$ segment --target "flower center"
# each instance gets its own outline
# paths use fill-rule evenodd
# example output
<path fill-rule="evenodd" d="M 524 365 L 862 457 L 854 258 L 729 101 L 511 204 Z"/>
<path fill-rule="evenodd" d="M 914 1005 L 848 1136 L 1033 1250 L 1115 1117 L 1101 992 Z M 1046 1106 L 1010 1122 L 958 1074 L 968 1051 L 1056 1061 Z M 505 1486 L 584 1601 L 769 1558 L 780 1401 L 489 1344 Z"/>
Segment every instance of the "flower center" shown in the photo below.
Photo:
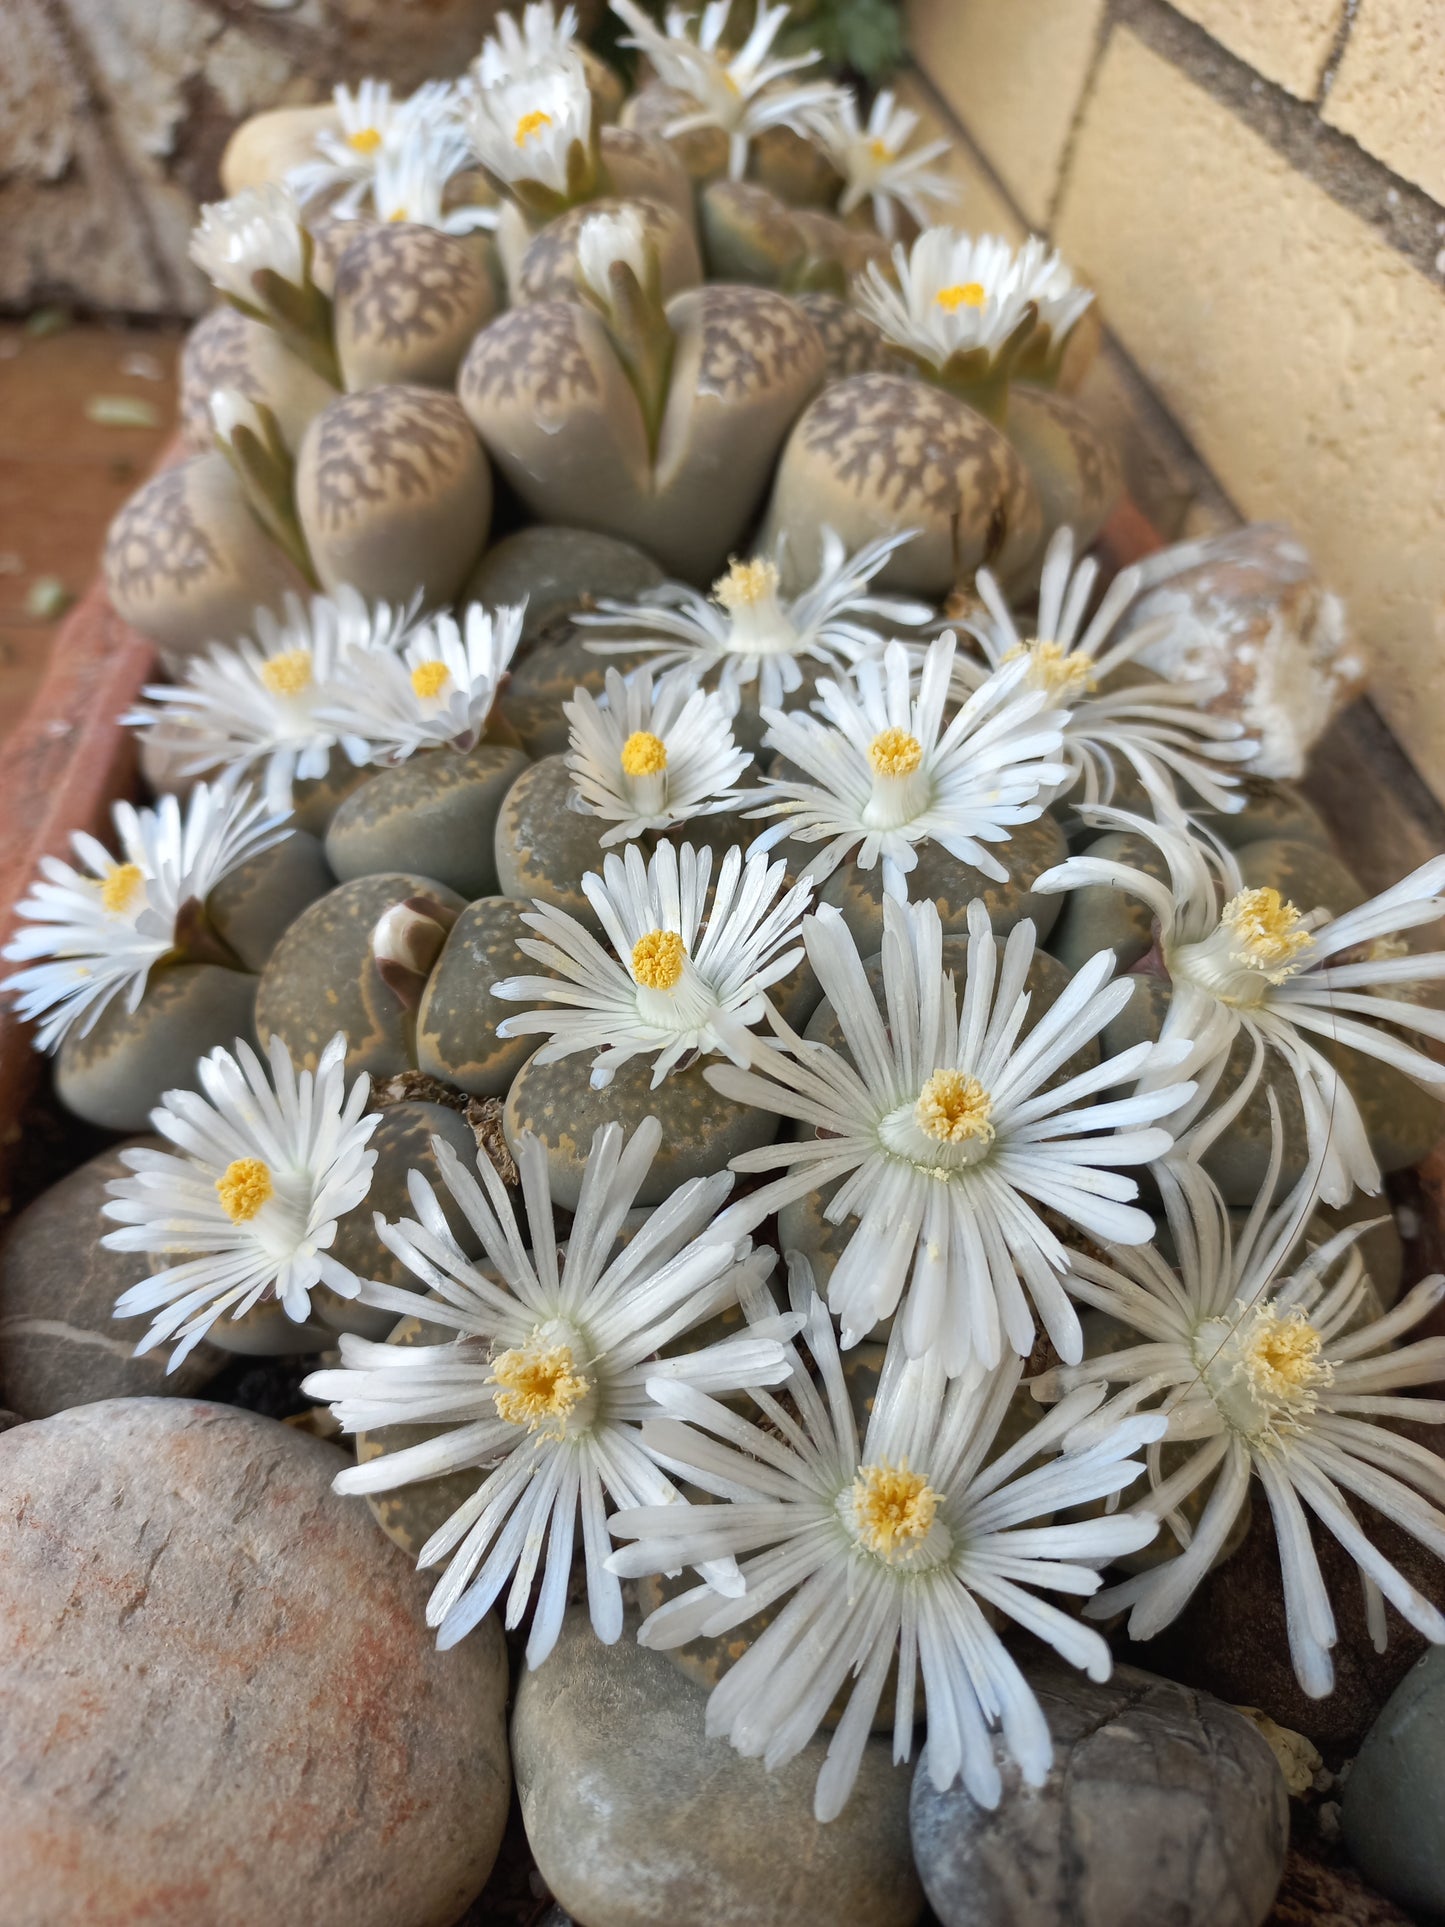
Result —
<path fill-rule="evenodd" d="M 1272 886 L 1241 891 L 1223 907 L 1220 925 L 1230 933 L 1234 943 L 1230 961 L 1260 972 L 1272 984 L 1282 983 L 1298 966 L 1296 960 L 1310 944 L 1310 934 L 1301 912 Z"/>
<path fill-rule="evenodd" d="M 232 1161 L 214 1185 L 222 1206 L 230 1222 L 238 1224 L 251 1222 L 273 1196 L 275 1188 L 269 1167 L 261 1160 L 252 1156 Z"/>
<path fill-rule="evenodd" d="M 913 1564 L 935 1527 L 937 1511 L 943 1496 L 929 1486 L 926 1476 L 911 1469 L 905 1456 L 896 1466 L 884 1461 L 861 1467 L 843 1497 L 843 1509 L 857 1546 L 890 1565 Z"/>
<path fill-rule="evenodd" d="M 674 990 L 683 977 L 687 956 L 682 937 L 675 931 L 656 929 L 642 936 L 634 946 L 632 954 L 632 969 L 635 981 L 646 989 L 666 991 Z"/>
<path fill-rule="evenodd" d="M 388 224 L 395 224 L 407 221 L 409 217 L 407 209 L 403 206 L 397 206 L 387 217 Z"/>
<path fill-rule="evenodd" d="M 1256 1441 L 1272 1441 L 1317 1409 L 1320 1391 L 1333 1383 L 1334 1367 L 1323 1355 L 1323 1337 L 1298 1305 L 1281 1310 L 1270 1303 L 1247 1306 L 1237 1301 L 1230 1316 L 1211 1319 L 1201 1326 L 1193 1342 L 1194 1354 L 1206 1386 L 1228 1425 Z"/>
<path fill-rule="evenodd" d="M 540 1327 L 524 1346 L 501 1353 L 493 1362 L 490 1382 L 497 1388 L 493 1397 L 498 1417 L 539 1437 L 559 1440 L 566 1436 L 569 1419 L 592 1388 L 586 1374 L 578 1370 L 570 1344 L 549 1341 Z"/>
<path fill-rule="evenodd" d="M 780 583 L 779 571 L 774 563 L 765 557 L 749 560 L 733 559 L 725 575 L 713 584 L 713 597 L 730 613 L 742 608 L 753 607 L 775 595 Z"/>
<path fill-rule="evenodd" d="M 123 915 L 132 903 L 138 890 L 142 888 L 145 880 L 142 868 L 133 862 L 113 866 L 102 883 L 100 897 L 103 910 L 110 915 Z"/>
<path fill-rule="evenodd" d="M 903 778 L 913 775 L 919 768 L 923 758 L 923 749 L 918 739 L 900 727 L 888 727 L 875 736 L 869 747 L 869 759 L 875 774 L 892 778 Z"/>
<path fill-rule="evenodd" d="M 961 307 L 982 308 L 986 299 L 986 291 L 982 284 L 975 281 L 951 285 L 939 290 L 935 298 L 938 305 L 950 313 L 955 312 Z"/>
<path fill-rule="evenodd" d="M 431 699 L 438 695 L 449 680 L 450 672 L 446 664 L 438 659 L 430 659 L 417 664 L 412 670 L 410 679 L 413 690 L 420 699 Z"/>
<path fill-rule="evenodd" d="M 956 1145 L 972 1142 L 987 1144 L 995 1138 L 995 1129 L 990 1120 L 993 1100 L 977 1078 L 957 1070 L 946 1069 L 934 1072 L 926 1081 L 914 1106 L 914 1117 L 921 1131 L 940 1142 Z"/>
<path fill-rule="evenodd" d="M 630 777 L 657 776 L 666 770 L 668 762 L 667 748 L 661 738 L 649 731 L 639 730 L 630 734 L 623 745 L 621 753 L 621 765 L 624 773 Z"/>
<path fill-rule="evenodd" d="M 880 137 L 876 137 L 869 142 L 868 152 L 875 161 L 886 162 L 893 158 L 893 153 L 886 141 Z"/>
<path fill-rule="evenodd" d="M 1003 661 L 1015 660 L 1022 656 L 1030 660 L 1025 682 L 1028 688 L 1045 691 L 1052 697 L 1066 702 L 1095 691 L 1097 684 L 1093 659 L 1081 651 L 1074 651 L 1055 641 L 1039 639 L 1021 642 L 1006 652 Z"/>
<path fill-rule="evenodd" d="M 515 145 L 520 149 L 530 139 L 552 124 L 552 116 L 544 110 L 537 109 L 529 112 L 520 117 L 517 123 L 514 137 Z"/>
<path fill-rule="evenodd" d="M 313 659 L 310 651 L 304 648 L 296 648 L 268 659 L 260 668 L 259 679 L 272 694 L 295 697 L 305 691 L 313 683 Z"/>
<path fill-rule="evenodd" d="M 379 129 L 372 127 L 364 127 L 348 136 L 348 145 L 359 154 L 368 156 L 375 153 L 381 146 L 383 137 Z"/>

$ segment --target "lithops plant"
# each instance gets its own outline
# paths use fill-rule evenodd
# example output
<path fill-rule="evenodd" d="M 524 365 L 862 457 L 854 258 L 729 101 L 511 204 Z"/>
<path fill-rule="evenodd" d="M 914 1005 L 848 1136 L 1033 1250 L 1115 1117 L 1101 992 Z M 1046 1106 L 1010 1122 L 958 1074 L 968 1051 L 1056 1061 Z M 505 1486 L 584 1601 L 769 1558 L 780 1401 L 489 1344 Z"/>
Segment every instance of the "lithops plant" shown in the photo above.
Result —
<path fill-rule="evenodd" d="M 495 314 L 499 303 L 489 244 L 474 236 L 457 236 L 414 222 L 393 222 L 368 227 L 352 239 L 338 260 L 333 287 L 334 335 L 342 383 L 350 392 L 398 382 L 449 387 L 474 334 Z"/>
<path fill-rule="evenodd" d="M 699 284 L 704 275 L 691 216 L 684 218 L 673 207 L 658 201 L 602 196 L 551 220 L 529 240 L 513 279 L 512 298 L 516 305 L 549 300 L 578 298 L 579 237 L 586 223 L 600 214 L 637 223 L 656 259 L 659 291 L 664 300 Z"/>
<path fill-rule="evenodd" d="M 274 416 L 286 445 L 294 454 L 311 419 L 338 393 L 335 387 L 287 347 L 276 331 L 226 305 L 207 313 L 188 334 L 182 351 L 180 373 L 180 409 L 182 430 L 188 445 L 197 452 L 210 451 L 216 440 L 211 398 L 219 391 L 229 391 L 266 406 Z"/>

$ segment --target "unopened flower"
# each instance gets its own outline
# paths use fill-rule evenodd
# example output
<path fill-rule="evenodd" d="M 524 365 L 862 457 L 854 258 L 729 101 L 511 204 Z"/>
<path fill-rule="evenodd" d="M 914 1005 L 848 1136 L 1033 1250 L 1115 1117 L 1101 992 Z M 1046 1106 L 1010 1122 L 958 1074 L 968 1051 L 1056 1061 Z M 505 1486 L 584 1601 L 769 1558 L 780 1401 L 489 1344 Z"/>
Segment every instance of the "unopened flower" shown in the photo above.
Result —
<path fill-rule="evenodd" d="M 604 845 L 687 824 L 691 819 L 734 807 L 742 798 L 734 786 L 753 758 L 734 744 L 729 707 L 724 696 L 702 692 L 687 669 L 675 669 L 654 682 L 645 668 L 626 677 L 609 668 L 602 703 L 580 686 L 563 709 L 569 721 L 568 764 L 579 806 L 610 823 L 600 839 Z"/>
<path fill-rule="evenodd" d="M 656 257 L 640 208 L 625 204 L 613 210 L 590 214 L 579 226 L 576 244 L 577 273 L 582 283 L 606 309 L 611 307 L 614 298 L 611 269 L 618 262 L 630 269 L 640 289 L 647 291 L 656 278 Z"/>
<path fill-rule="evenodd" d="M 211 1052 L 197 1067 L 201 1090 L 167 1091 L 151 1123 L 180 1153 L 135 1147 L 119 1154 L 130 1175 L 109 1182 L 105 1215 L 123 1226 L 101 1239 L 109 1249 L 158 1255 L 178 1261 L 124 1291 L 117 1303 L 116 1316 L 156 1315 L 137 1352 L 177 1338 L 168 1369 L 174 1369 L 225 1313 L 239 1319 L 265 1297 L 278 1301 L 293 1321 L 305 1323 L 313 1290 L 323 1285 L 345 1297 L 356 1297 L 359 1283 L 330 1253 L 341 1219 L 365 1201 L 377 1154 L 367 1146 L 379 1118 L 365 1113 L 370 1081 L 363 1075 L 345 1089 L 346 1038 L 338 1033 L 323 1051 L 316 1072 L 296 1072 L 283 1041 L 272 1036 L 266 1066 L 244 1042 Z"/>
<path fill-rule="evenodd" d="M 285 186 L 270 183 L 245 190 L 228 199 L 204 205 L 190 240 L 190 256 L 215 286 L 242 309 L 265 316 L 272 310 L 266 276 L 299 290 L 309 280 L 309 246 L 295 195 Z"/>

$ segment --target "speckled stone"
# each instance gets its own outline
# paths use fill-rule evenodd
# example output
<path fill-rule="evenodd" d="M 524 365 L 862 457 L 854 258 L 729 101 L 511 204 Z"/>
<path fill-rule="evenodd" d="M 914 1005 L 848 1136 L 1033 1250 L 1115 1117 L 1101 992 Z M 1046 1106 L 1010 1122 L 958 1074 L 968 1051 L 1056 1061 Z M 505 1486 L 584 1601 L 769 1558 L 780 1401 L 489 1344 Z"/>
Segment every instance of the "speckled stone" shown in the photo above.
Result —
<path fill-rule="evenodd" d="M 997 1811 L 982 1810 L 960 1784 L 939 1794 L 924 1770 L 915 1775 L 911 1806 L 912 1841 L 919 1874 L 941 1927 L 997 1927 L 1006 1922 L 1041 1927 L 1262 1927 L 1278 1884 L 1288 1839 L 1288 1795 L 1273 1754 L 1256 1729 L 1233 1708 L 1131 1667 L 1119 1667 L 1106 1685 L 1050 1663 L 1024 1667 L 1055 1738 L 1055 1766 L 1042 1788 L 1027 1788 L 997 1738 L 993 1742 L 1005 1789 Z"/>
<path fill-rule="evenodd" d="M 1246 801 L 1243 809 L 1233 814 L 1202 809 L 1196 813 L 1229 847 L 1241 851 L 1246 844 L 1268 838 L 1280 837 L 1315 843 L 1332 850 L 1331 834 L 1321 815 L 1292 784 L 1246 774 L 1240 782 Z"/>
<path fill-rule="evenodd" d="M 416 1041 L 418 1068 L 475 1096 L 504 1096 L 518 1071 L 536 1047 L 535 1038 L 499 1039 L 496 1025 L 519 1007 L 491 997 L 490 986 L 506 977 L 533 973 L 539 966 L 517 948 L 519 938 L 531 935 L 521 918 L 528 905 L 514 899 L 492 896 L 469 903 L 453 927 L 426 987 L 418 1013 Z"/>
<path fill-rule="evenodd" d="M 908 1849 L 907 1803 L 910 1769 L 893 1767 L 889 1742 L 875 1739 L 866 1749 L 851 1804 L 842 1820 L 822 1826 L 812 1818 L 813 1789 L 826 1744 L 819 1738 L 774 1774 L 703 1732 L 704 1695 L 661 1655 L 638 1647 L 631 1617 L 615 1647 L 598 1643 L 583 1608 L 572 1608 L 548 1663 L 520 1680 L 512 1722 L 514 1764 L 526 1833 L 543 1878 L 562 1906 L 590 1927 L 897 1927 L 911 1927 L 923 1908 Z"/>
<path fill-rule="evenodd" d="M 417 752 L 395 767 L 381 770 L 344 800 L 333 817 L 326 838 L 326 858 L 337 877 L 344 881 L 385 872 L 408 871 L 429 875 L 467 899 L 492 894 L 497 888 L 494 847 L 497 818 L 503 796 L 528 761 L 517 749 L 484 742 L 465 754 L 439 749 Z"/>
<path fill-rule="evenodd" d="M 595 931 L 598 922 L 579 885 L 584 872 L 601 872 L 605 855 L 599 839 L 609 826 L 601 819 L 574 811 L 568 804 L 572 784 L 562 754 L 550 755 L 521 772 L 504 797 L 497 821 L 495 851 L 499 890 L 502 895 L 528 901 L 536 899 L 555 904 Z"/>
<path fill-rule="evenodd" d="M 528 754 L 536 759 L 558 755 L 568 747 L 569 727 L 563 708 L 580 685 L 596 696 L 602 695 L 609 666 L 624 674 L 648 661 L 655 651 L 642 647 L 604 656 L 587 647 L 589 640 L 602 640 L 603 631 L 577 629 L 562 615 L 552 622 L 512 672 L 500 700 L 500 712 L 517 733 Z"/>
<path fill-rule="evenodd" d="M 984 902 L 995 934 L 1001 937 L 1026 918 L 1033 922 L 1040 942 L 1046 941 L 1059 915 L 1063 899 L 1056 895 L 1035 896 L 1027 886 L 1047 868 L 1063 861 L 1068 851 L 1057 819 L 1046 812 L 1032 822 L 1014 827 L 1009 841 L 987 846 L 1008 873 L 1008 881 L 997 882 L 952 855 L 942 845 L 927 839 L 915 846 L 918 862 L 907 878 L 910 901 L 933 900 L 946 934 L 966 933 L 968 906 L 976 897 Z M 838 906 L 863 955 L 881 948 L 883 929 L 883 888 L 881 863 L 866 871 L 849 862 L 837 868 L 821 887 L 820 900 Z"/>
<path fill-rule="evenodd" d="M 512 296 L 517 305 L 550 300 L 578 300 L 577 238 L 582 224 L 597 214 L 627 211 L 640 221 L 657 258 L 662 300 L 697 284 L 702 278 L 702 265 L 691 218 L 658 201 L 602 197 L 570 209 L 542 228 L 529 243 L 519 263 Z"/>
<path fill-rule="evenodd" d="M 6 1918 L 17 1927 L 64 1927 L 142 1919 L 158 1927 L 273 1919 L 324 1927 L 449 1927 L 487 1880 L 509 1807 L 506 1648 L 494 1617 L 451 1653 L 439 1653 L 423 1619 L 428 1586 L 376 1530 L 364 1507 L 330 1490 L 345 1457 L 333 1446 L 246 1410 L 179 1399 L 115 1399 L 16 1428 L 0 1437 L 0 1691 L 1 1861 L 6 1873 Z"/>
<path fill-rule="evenodd" d="M 797 295 L 798 304 L 814 323 L 823 342 L 826 360 L 826 378 L 830 382 L 856 375 L 880 373 L 905 374 L 907 365 L 885 340 L 874 323 L 846 301 L 833 294 L 819 291 Z"/>
<path fill-rule="evenodd" d="M 1445 1780 L 1445 1648 L 1431 1648 L 1399 1683 L 1369 1732 L 1350 1771 L 1343 1800 L 1344 1837 L 1353 1859 L 1374 1886 L 1406 1907 L 1431 1916 L 1445 1912 L 1445 1811 L 1440 1792 Z"/>
<path fill-rule="evenodd" d="M 292 819 L 296 827 L 322 840 L 332 818 L 342 802 L 356 789 L 373 778 L 376 772 L 371 765 L 353 765 L 341 750 L 333 749 L 325 775 L 312 779 L 301 779 L 293 782 L 293 804 Z"/>
<path fill-rule="evenodd" d="M 602 174 L 615 196 L 632 200 L 655 201 L 672 209 L 690 223 L 694 220 L 694 199 L 688 175 L 669 142 L 650 133 L 630 127 L 604 124 L 599 129 L 599 148 Z"/>
<path fill-rule="evenodd" d="M 555 618 L 593 605 L 598 598 L 636 599 L 665 580 L 663 572 L 643 550 L 621 539 L 580 529 L 552 526 L 531 526 L 504 537 L 486 552 L 466 585 L 460 600 L 481 602 L 490 608 L 527 602 L 522 627 L 524 651 Z"/>
<path fill-rule="evenodd" d="M 700 183 L 726 173 L 729 162 L 729 140 L 724 128 L 708 125 L 663 137 L 665 127 L 695 110 L 695 102 L 687 95 L 654 77 L 643 81 L 624 102 L 619 117 L 622 128 L 663 138 L 693 183 Z"/>
<path fill-rule="evenodd" d="M 940 600 L 984 564 L 1006 581 L 1028 568 L 1043 531 L 1040 506 L 1026 467 L 1002 433 L 981 415 L 953 396 L 918 380 L 890 374 L 863 374 L 830 383 L 796 422 L 782 453 L 762 535 L 763 546 L 785 537 L 792 580 L 812 581 L 818 566 L 824 529 L 833 528 L 851 551 L 876 538 L 917 530 L 918 535 L 894 554 L 874 581 L 883 588 Z"/>
<path fill-rule="evenodd" d="M 279 611 L 286 592 L 307 593 L 303 578 L 257 522 L 225 457 L 213 450 L 162 470 L 132 494 L 109 526 L 103 564 L 106 586 L 117 614 L 155 642 L 173 673 L 214 642 L 231 643 L 251 632 L 258 605 Z"/>
<path fill-rule="evenodd" d="M 1018 383 L 1010 389 L 1004 433 L 1029 472 L 1042 512 L 1042 535 L 1066 525 L 1074 531 L 1077 552 L 1091 545 L 1118 501 L 1122 488 L 1122 471 L 1116 448 L 1082 404 L 1065 395 Z"/>
<path fill-rule="evenodd" d="M 707 184 L 698 197 L 700 235 L 710 281 L 749 283 L 789 291 L 799 286 L 815 263 L 811 257 L 808 241 L 783 201 L 758 183 L 723 178 Z M 832 278 L 838 285 L 829 291 L 842 295 L 842 269 L 834 263 Z"/>
<path fill-rule="evenodd" d="M 56 1056 L 55 1089 L 66 1107 L 89 1122 L 121 1133 L 142 1131 L 165 1090 L 192 1084 L 198 1060 L 218 1045 L 231 1046 L 237 1037 L 250 1041 L 258 978 L 210 964 L 178 964 L 152 970 L 141 1002 L 134 1014 L 126 1011 L 124 997 L 113 999 L 86 1035 L 71 1031 Z"/>
<path fill-rule="evenodd" d="M 364 1495 L 368 1508 L 386 1536 L 415 1563 L 425 1544 L 475 1491 L 485 1475 L 480 1469 L 471 1468 L 405 1484 L 389 1491 Z M 364 1464 L 424 1442 L 454 1427 L 422 1424 L 386 1426 L 373 1431 L 358 1431 L 355 1440 L 357 1462 Z M 451 1343 L 455 1335 L 450 1328 L 409 1316 L 394 1325 L 385 1342 L 404 1347 Z M 435 1584 L 436 1573 L 428 1573 L 429 1582 Z"/>
<path fill-rule="evenodd" d="M 652 1059 L 636 1056 L 621 1066 L 606 1090 L 593 1090 L 588 1082 L 593 1053 L 580 1052 L 555 1064 L 540 1065 L 533 1056 L 516 1076 L 505 1100 L 504 1133 L 514 1152 L 521 1132 L 532 1131 L 545 1145 L 553 1202 L 574 1210 L 578 1199 L 585 1164 L 596 1130 L 615 1119 L 630 1134 L 646 1116 L 657 1116 L 662 1128 L 661 1146 L 636 1199 L 641 1204 L 658 1204 L 683 1182 L 722 1170 L 739 1152 L 770 1142 L 777 1134 L 778 1120 L 770 1114 L 733 1101 L 712 1090 L 702 1076 L 707 1059 L 667 1078 L 655 1091 L 651 1089 Z"/>
<path fill-rule="evenodd" d="M 1237 859 L 1245 888 L 1273 886 L 1305 912 L 1323 907 L 1336 916 L 1363 903 L 1366 893 L 1344 863 L 1331 850 L 1313 841 L 1283 836 L 1253 837 L 1238 850 Z"/>
<path fill-rule="evenodd" d="M 434 880 L 420 875 L 389 873 L 346 881 L 303 912 L 276 946 L 261 977 L 256 1002 L 256 1027 L 263 1041 L 280 1034 L 296 1063 L 312 1069 L 335 1031 L 344 1030 L 348 1040 L 347 1077 L 364 1070 L 379 1078 L 413 1067 L 415 1012 L 405 1006 L 378 974 L 371 939 L 383 912 L 413 896 L 432 896 L 459 913 L 463 900 Z"/>
<path fill-rule="evenodd" d="M 260 971 L 285 930 L 303 910 L 334 886 L 335 879 L 317 837 L 298 830 L 279 843 L 244 862 L 224 877 L 207 898 L 207 915 L 216 932 L 249 970 Z"/>
<path fill-rule="evenodd" d="M 1148 954 L 1153 944 L 1153 915 L 1148 906 L 1129 893 L 1105 884 L 1087 884 L 1059 895 L 1060 911 L 1048 942 L 1049 950 L 1073 973 L 1101 949 L 1113 950 L 1118 970 L 1128 970 Z M 1168 881 L 1168 866 L 1156 843 L 1135 832 L 1109 832 L 1085 842 L 1077 854 L 1131 866 L 1158 880 Z"/>
<path fill-rule="evenodd" d="M 748 159 L 748 177 L 763 184 L 790 207 L 833 207 L 845 183 L 820 145 L 780 123 L 760 130 L 751 143 Z"/>
<path fill-rule="evenodd" d="M 335 345 L 347 391 L 355 392 L 387 384 L 412 383 L 449 389 L 472 338 L 492 317 L 498 305 L 497 289 L 488 266 L 491 244 L 478 235 L 451 235 L 437 228 L 409 223 L 367 225 L 345 248 L 338 262 L 333 291 Z"/>
<path fill-rule="evenodd" d="M 126 1175 L 119 1148 L 103 1151 L 43 1193 L 14 1220 L 0 1248 L 0 1405 L 29 1420 L 104 1398 L 153 1394 L 191 1395 L 204 1385 L 224 1363 L 222 1354 L 203 1342 L 168 1376 L 165 1347 L 135 1358 L 133 1345 L 145 1326 L 115 1324 L 116 1298 L 166 1261 L 104 1249 L 99 1240 L 110 1225 L 101 1215 L 108 1182 Z M 167 1148 L 158 1137 L 138 1140 L 153 1149 Z"/>
<path fill-rule="evenodd" d="M 492 508 L 492 485 L 488 462 L 462 409 L 452 395 L 417 385 L 393 384 L 342 397 L 315 418 L 304 437 L 296 472 L 296 508 L 321 584 L 328 592 L 347 582 L 369 598 L 401 605 L 419 590 L 427 605 L 448 603 L 457 595 L 485 546 Z"/>
<path fill-rule="evenodd" d="M 214 449 L 215 437 L 209 398 L 219 389 L 230 389 L 272 409 L 285 444 L 294 454 L 311 419 L 337 395 L 331 384 L 288 349 L 275 329 L 246 317 L 230 305 L 222 305 L 201 318 L 189 332 L 181 353 L 179 402 L 182 431 L 191 449 L 203 453 Z"/>

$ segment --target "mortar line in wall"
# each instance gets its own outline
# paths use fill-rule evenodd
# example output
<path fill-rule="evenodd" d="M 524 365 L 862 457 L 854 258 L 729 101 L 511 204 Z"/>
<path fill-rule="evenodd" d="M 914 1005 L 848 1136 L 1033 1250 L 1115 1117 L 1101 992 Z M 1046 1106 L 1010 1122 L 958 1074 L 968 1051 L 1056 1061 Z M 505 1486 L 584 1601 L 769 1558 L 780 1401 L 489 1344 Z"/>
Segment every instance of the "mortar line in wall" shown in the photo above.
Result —
<path fill-rule="evenodd" d="M 1070 174 L 1076 145 L 1085 112 L 1093 93 L 1113 26 L 1112 8 L 1106 1 L 1101 12 L 1083 82 L 1077 96 L 1046 207 L 1046 232 L 1052 237 L 1065 186 Z"/>
<path fill-rule="evenodd" d="M 1322 108 L 1333 86 L 1345 53 L 1358 11 L 1359 0 L 1343 0 L 1341 15 L 1334 39 L 1323 66 L 1315 99 L 1316 108 Z"/>

